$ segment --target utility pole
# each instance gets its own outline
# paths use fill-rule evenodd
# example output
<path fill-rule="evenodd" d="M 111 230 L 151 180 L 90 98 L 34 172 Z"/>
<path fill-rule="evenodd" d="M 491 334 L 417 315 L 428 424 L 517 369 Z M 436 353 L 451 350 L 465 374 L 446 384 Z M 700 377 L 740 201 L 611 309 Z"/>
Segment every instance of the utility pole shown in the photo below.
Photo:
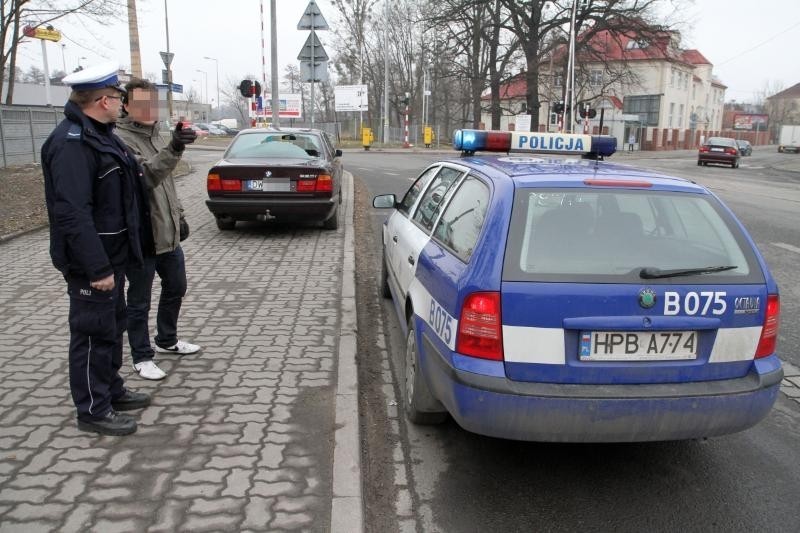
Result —
<path fill-rule="evenodd" d="M 166 67 L 167 73 L 167 86 L 168 113 L 167 122 L 171 125 L 173 110 L 172 81 L 171 62 L 169 38 L 169 30 L 168 17 L 167 0 L 164 0 L 166 33 L 167 55 L 170 59 L 167 63 Z"/>
<path fill-rule="evenodd" d="M 388 32 L 388 0 L 385 0 L 384 5 L 384 75 L 384 117 L 383 140 L 384 145 L 388 144 L 389 136 L 389 98 L 388 94 L 389 88 L 389 75 L 388 68 L 389 64 L 388 57 L 389 53 Z"/>
<path fill-rule="evenodd" d="M 271 81 L 272 89 L 271 93 L 272 119 L 273 127 L 277 128 L 280 127 L 279 114 L 279 104 L 280 106 L 279 95 L 278 68 L 277 36 L 276 7 L 276 0 L 271 0 L 270 8 L 271 24 Z M 312 128 L 313 126 L 313 110 L 312 112 Z M 312 84 L 312 92 L 313 90 L 313 82 Z"/>
<path fill-rule="evenodd" d="M 127 0 L 130 50 L 131 60 L 131 71 L 134 76 L 139 78 L 143 78 L 141 59 L 140 47 L 138 29 L 138 23 L 136 5 L 136 0 Z"/>

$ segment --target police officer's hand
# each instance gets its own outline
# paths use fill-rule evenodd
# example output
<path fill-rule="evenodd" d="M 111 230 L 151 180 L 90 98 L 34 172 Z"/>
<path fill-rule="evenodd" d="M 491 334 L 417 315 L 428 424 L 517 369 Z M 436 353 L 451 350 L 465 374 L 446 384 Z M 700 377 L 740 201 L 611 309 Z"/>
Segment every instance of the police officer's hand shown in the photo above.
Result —
<path fill-rule="evenodd" d="M 197 136 L 194 130 L 190 128 L 183 128 L 182 123 L 178 123 L 173 131 L 171 145 L 174 150 L 179 152 L 184 150 L 185 145 L 193 143 L 196 139 Z"/>
<path fill-rule="evenodd" d="M 110 291 L 114 289 L 115 285 L 114 275 L 112 274 L 108 276 L 99 280 L 90 282 L 90 286 L 95 289 L 102 291 Z"/>

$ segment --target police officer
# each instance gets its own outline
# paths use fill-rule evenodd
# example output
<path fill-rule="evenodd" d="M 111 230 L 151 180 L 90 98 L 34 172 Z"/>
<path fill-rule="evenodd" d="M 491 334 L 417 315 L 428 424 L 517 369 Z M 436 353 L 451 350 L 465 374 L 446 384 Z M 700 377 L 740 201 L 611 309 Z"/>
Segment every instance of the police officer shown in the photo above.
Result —
<path fill-rule="evenodd" d="M 126 94 L 123 98 L 122 115 L 115 130 L 142 164 L 151 214 L 150 218 L 154 244 L 153 253 L 146 253 L 142 267 L 130 267 L 127 272 L 129 287 L 127 295 L 128 335 L 134 368 L 143 379 L 162 380 L 167 374 L 153 361 L 155 352 L 184 355 L 195 354 L 201 347 L 177 338 L 177 324 L 180 310 L 187 286 L 184 254 L 179 242 L 188 235 L 188 226 L 183 217 L 183 208 L 178 197 L 175 183 L 171 175 L 181 157 L 186 145 L 195 141 L 197 135 L 192 129 L 176 126 L 169 144 L 162 140 L 158 126 L 158 94 L 155 86 L 149 81 L 135 78 L 125 85 Z M 156 322 L 155 350 L 150 342 L 148 319 L 151 303 L 152 283 L 157 272 L 161 280 L 161 291 Z M 180 231 L 185 228 L 183 238 Z"/>
<path fill-rule="evenodd" d="M 150 396 L 127 389 L 119 373 L 122 362 L 122 336 L 126 323 L 124 292 L 125 269 L 127 262 L 142 263 L 142 246 L 153 246 L 140 240 L 150 234 L 149 227 L 140 227 L 149 217 L 141 184 L 140 167 L 121 141 L 112 133 L 124 91 L 117 81 L 117 65 L 111 63 L 85 69 L 64 78 L 64 83 L 71 86 L 72 91 L 64 109 L 65 119 L 55 128 L 42 147 L 42 160 L 50 233 L 50 251 L 53 264 L 64 276 L 69 297 L 69 378 L 72 397 L 77 409 L 77 425 L 80 430 L 110 435 L 126 435 L 136 432 L 136 419 L 120 412 L 149 406 Z"/>

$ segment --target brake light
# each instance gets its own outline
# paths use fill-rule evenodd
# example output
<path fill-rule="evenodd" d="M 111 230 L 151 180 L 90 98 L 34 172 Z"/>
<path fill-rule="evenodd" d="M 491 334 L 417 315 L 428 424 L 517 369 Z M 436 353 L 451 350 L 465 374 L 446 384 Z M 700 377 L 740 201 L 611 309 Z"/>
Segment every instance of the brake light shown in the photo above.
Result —
<path fill-rule="evenodd" d="M 316 192 L 332 192 L 333 188 L 333 181 L 330 175 L 321 174 L 317 177 L 316 184 Z"/>
<path fill-rule="evenodd" d="M 628 187 L 647 188 L 652 187 L 652 183 L 642 180 L 607 179 L 588 179 L 584 180 L 584 185 L 595 186 L 618 187 Z"/>
<path fill-rule="evenodd" d="M 705 146 L 701 146 L 699 150 L 701 153 L 705 153 L 709 152 L 709 147 L 704 145 Z"/>
<path fill-rule="evenodd" d="M 456 343 L 456 351 L 464 355 L 491 360 L 503 361 L 502 326 L 500 309 L 500 292 L 477 292 L 467 296 L 462 307 Z"/>
<path fill-rule="evenodd" d="M 221 191 L 222 189 L 220 178 L 219 174 L 209 173 L 207 177 L 207 191 Z"/>
<path fill-rule="evenodd" d="M 222 179 L 221 181 L 222 191 L 241 191 L 241 180 L 237 179 Z"/>
<path fill-rule="evenodd" d="M 737 150 L 736 148 L 728 147 L 730 148 L 726 148 L 725 151 L 726 153 L 731 155 L 735 155 L 737 154 Z"/>
<path fill-rule="evenodd" d="M 769 356 L 775 352 L 778 334 L 779 324 L 780 307 L 779 296 L 775 293 L 768 296 L 764 322 L 760 339 L 755 354 L 755 358 L 759 358 Z"/>
<path fill-rule="evenodd" d="M 302 179 L 297 181 L 296 188 L 296 192 L 314 192 L 316 185 L 315 180 Z"/>

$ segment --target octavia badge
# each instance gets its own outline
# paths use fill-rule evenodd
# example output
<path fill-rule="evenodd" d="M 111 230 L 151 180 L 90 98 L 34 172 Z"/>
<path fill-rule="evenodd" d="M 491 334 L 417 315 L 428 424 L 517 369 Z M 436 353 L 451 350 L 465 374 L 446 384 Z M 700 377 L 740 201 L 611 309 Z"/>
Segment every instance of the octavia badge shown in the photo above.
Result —
<path fill-rule="evenodd" d="M 641 289 L 638 296 L 639 304 L 643 309 L 650 309 L 655 305 L 656 301 L 656 295 L 655 291 L 649 288 Z"/>

